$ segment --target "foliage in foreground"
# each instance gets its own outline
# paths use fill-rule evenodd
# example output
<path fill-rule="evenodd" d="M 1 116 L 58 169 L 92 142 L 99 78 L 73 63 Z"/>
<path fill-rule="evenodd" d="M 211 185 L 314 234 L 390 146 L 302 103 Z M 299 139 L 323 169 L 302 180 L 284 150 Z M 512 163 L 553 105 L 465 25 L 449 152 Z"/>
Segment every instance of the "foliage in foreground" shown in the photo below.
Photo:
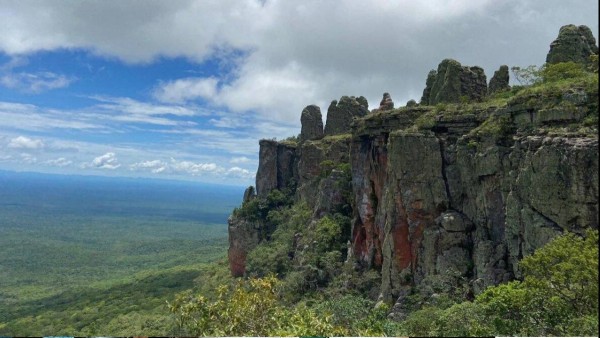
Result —
<path fill-rule="evenodd" d="M 245 280 L 240 280 L 232 286 L 223 285 L 218 288 L 216 299 L 210 300 L 204 296 L 179 295 L 173 302 L 168 305 L 170 311 L 176 315 L 177 323 L 182 333 L 186 334 L 206 336 L 227 336 L 314 335 L 337 334 L 342 332 L 331 323 L 331 316 L 320 316 L 313 310 L 305 306 L 297 306 L 291 309 L 284 306 L 279 302 L 278 291 L 280 283 L 275 276 Z"/>
<path fill-rule="evenodd" d="M 200 336 L 359 336 L 378 336 L 386 334 L 389 321 L 386 318 L 389 309 L 385 305 L 376 307 L 374 302 L 358 296 L 347 295 L 335 300 L 319 301 L 304 300 L 291 307 L 281 297 L 283 284 L 274 275 L 261 278 L 240 279 L 229 285 L 222 285 L 217 288 L 215 297 L 211 297 L 188 292 L 179 294 L 174 301 L 168 303 L 168 308 L 175 317 L 179 330 L 176 334 Z"/>
<path fill-rule="evenodd" d="M 520 264 L 525 276 L 524 281 L 516 281 L 489 288 L 477 297 L 474 302 L 463 302 L 444 309 L 433 307 L 427 307 L 413 313 L 400 325 L 399 334 L 403 335 L 436 336 L 513 336 L 595 336 L 598 331 L 598 230 L 589 230 L 583 238 L 571 233 L 560 236 L 531 255 L 523 259 Z"/>

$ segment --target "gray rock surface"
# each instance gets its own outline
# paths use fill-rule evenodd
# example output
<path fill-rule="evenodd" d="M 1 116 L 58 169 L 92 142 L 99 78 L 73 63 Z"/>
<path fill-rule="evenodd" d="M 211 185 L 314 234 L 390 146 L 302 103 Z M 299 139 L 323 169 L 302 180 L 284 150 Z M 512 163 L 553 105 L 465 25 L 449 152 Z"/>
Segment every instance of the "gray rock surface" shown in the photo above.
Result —
<path fill-rule="evenodd" d="M 301 126 L 300 141 L 302 142 L 308 140 L 316 140 L 322 138 L 324 135 L 322 117 L 322 115 L 319 107 L 315 105 L 309 105 L 302 110 L 301 117 Z"/>
<path fill-rule="evenodd" d="M 509 82 L 509 70 L 507 65 L 503 65 L 496 71 L 495 71 L 493 76 L 490 80 L 488 88 L 488 94 L 492 94 L 498 92 L 504 91 L 510 89 Z"/>
<path fill-rule="evenodd" d="M 368 112 L 368 104 L 366 99 L 362 96 L 357 98 L 353 96 L 342 96 L 339 101 L 332 101 L 328 109 L 326 123 L 324 131 L 325 135 L 332 135 L 350 133 L 350 126 L 354 118 L 365 116 Z"/>
<path fill-rule="evenodd" d="M 459 103 L 464 100 L 471 101 L 480 101 L 487 95 L 487 82 L 485 74 L 482 68 L 475 66 L 472 67 L 462 66 L 458 61 L 450 59 L 445 59 L 439 65 L 437 71 L 431 71 L 428 75 L 426 84 L 420 104 L 430 105 L 434 105 L 438 103 Z"/>

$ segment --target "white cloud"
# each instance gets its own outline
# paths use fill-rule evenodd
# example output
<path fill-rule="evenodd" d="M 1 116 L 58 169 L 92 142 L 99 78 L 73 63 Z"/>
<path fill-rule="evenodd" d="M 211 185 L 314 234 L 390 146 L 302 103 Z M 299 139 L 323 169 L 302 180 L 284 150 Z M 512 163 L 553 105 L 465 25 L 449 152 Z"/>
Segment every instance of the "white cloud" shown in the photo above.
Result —
<path fill-rule="evenodd" d="M 45 161 L 44 163 L 51 166 L 61 167 L 65 167 L 68 166 L 73 163 L 71 160 L 67 160 L 66 158 L 62 157 L 59 158 Z"/>
<path fill-rule="evenodd" d="M 37 158 L 34 156 L 28 153 L 21 153 L 20 155 L 20 159 L 22 163 L 31 164 L 37 163 Z"/>
<path fill-rule="evenodd" d="M 0 76 L 0 84 L 5 87 L 20 90 L 25 92 L 38 93 L 49 90 L 66 87 L 76 79 L 64 75 L 51 72 L 42 72 L 34 73 L 20 72 L 18 73 L 10 73 Z"/>
<path fill-rule="evenodd" d="M 126 97 L 93 96 L 92 99 L 93 99 L 102 103 L 94 106 L 95 109 L 103 109 L 109 111 L 120 112 L 136 116 L 172 115 L 177 116 L 193 116 L 202 114 L 200 110 L 196 109 L 192 106 L 170 105 L 164 105 L 142 102 Z"/>
<path fill-rule="evenodd" d="M 384 92 L 390 92 L 397 106 L 421 97 L 428 71 L 446 57 L 454 58 L 467 65 L 481 65 L 489 76 L 502 64 L 515 65 L 541 64 L 560 25 L 571 23 L 589 25 L 598 34 L 598 2 L 586 0 L 573 0 L 567 6 L 560 0 L 531 0 L 481 1 L 459 0 L 409 1 L 285 1 L 237 0 L 205 1 L 183 0 L 175 2 L 149 0 L 142 2 L 47 2 L 5 1 L 0 4 L 0 21 L 5 29 L 0 37 L 0 50 L 12 56 L 61 48 L 79 48 L 134 63 L 146 63 L 161 57 L 183 57 L 200 62 L 210 58 L 227 66 L 231 71 L 224 74 L 178 79 L 159 84 L 153 95 L 165 102 L 181 103 L 197 99 L 238 112 L 255 111 L 274 120 L 299 123 L 299 113 L 307 104 L 319 104 L 324 111 L 330 101 L 344 95 L 364 95 L 374 108 Z"/>
<path fill-rule="evenodd" d="M 251 162 L 251 160 L 247 157 L 243 156 L 239 157 L 235 157 L 230 160 L 230 163 L 234 164 L 247 163 Z"/>
<path fill-rule="evenodd" d="M 38 139 L 33 139 L 23 136 L 18 136 L 18 137 L 11 139 L 8 145 L 9 148 L 18 149 L 24 149 L 33 150 L 40 149 L 44 147 L 44 144 L 42 140 Z"/>
<path fill-rule="evenodd" d="M 79 130 L 104 129 L 105 127 L 89 118 L 72 112 L 52 109 L 44 109 L 31 104 L 25 104 L 0 101 L 0 121 L 2 121 L 1 127 L 21 130 L 36 131 L 54 129 L 75 129 Z"/>
<path fill-rule="evenodd" d="M 254 178 L 254 176 L 249 170 L 235 166 L 228 169 L 215 163 L 205 163 L 186 160 L 179 160 L 171 158 L 169 162 L 161 160 L 151 160 L 138 162 L 133 164 L 129 167 L 131 171 L 137 171 L 141 172 L 148 171 L 155 174 L 182 175 L 200 176 L 203 177 L 210 176 L 214 178 L 223 178 L 228 177 L 244 179 Z"/>
<path fill-rule="evenodd" d="M 218 166 L 214 163 L 197 163 L 190 161 L 178 161 L 172 158 L 170 165 L 175 171 L 180 172 L 185 172 L 194 175 L 201 175 L 207 173 L 218 173 L 224 170 L 222 167 Z"/>
<path fill-rule="evenodd" d="M 135 163 L 130 166 L 130 170 L 134 171 L 147 170 L 148 170 L 155 174 L 164 172 L 169 168 L 169 164 L 165 162 L 158 160 L 154 160 L 150 161 L 144 161 Z"/>
<path fill-rule="evenodd" d="M 221 117 L 217 119 L 210 119 L 209 121 L 213 126 L 221 128 L 229 128 L 234 129 L 249 126 L 248 122 L 243 119 L 235 117 L 227 116 L 223 117 Z"/>
<path fill-rule="evenodd" d="M 231 167 L 231 168 L 227 170 L 227 175 L 230 176 L 240 178 L 248 178 L 246 179 L 254 178 L 254 174 L 250 173 L 247 169 L 245 169 L 238 167 Z"/>
<path fill-rule="evenodd" d="M 160 84 L 154 91 L 154 96 L 159 100 L 164 102 L 179 103 L 199 98 L 211 98 L 217 94 L 218 79 L 212 77 L 207 78 L 185 78 Z"/>
<path fill-rule="evenodd" d="M 118 161 L 114 152 L 108 152 L 103 155 L 94 158 L 91 162 L 85 163 L 82 166 L 82 168 L 89 168 L 106 169 L 113 170 L 118 168 L 122 165 Z"/>

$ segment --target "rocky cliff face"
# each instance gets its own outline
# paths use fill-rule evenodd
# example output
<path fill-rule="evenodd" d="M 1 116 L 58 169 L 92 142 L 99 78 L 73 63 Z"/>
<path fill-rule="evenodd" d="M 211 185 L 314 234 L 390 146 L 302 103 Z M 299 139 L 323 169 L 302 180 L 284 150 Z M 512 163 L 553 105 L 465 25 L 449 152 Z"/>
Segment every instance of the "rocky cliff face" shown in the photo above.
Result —
<path fill-rule="evenodd" d="M 352 217 L 348 258 L 357 270 L 375 269 L 381 273 L 380 298 L 401 308 L 409 289 L 425 284 L 434 277 L 462 284 L 476 294 L 486 287 L 520 277 L 518 261 L 564 231 L 581 232 L 587 228 L 598 228 L 598 137 L 596 123 L 598 116 L 598 86 L 575 85 L 520 92 L 501 100 L 485 101 L 488 90 L 483 71 L 477 67 L 463 67 L 453 60 L 444 60 L 436 72 L 430 73 L 421 103 L 395 109 L 388 94 L 379 108 L 368 114 L 362 99 L 344 97 L 330 106 L 324 136 L 320 136 L 317 124 L 303 112 L 301 141 L 295 145 L 263 140 L 260 144 L 260 161 L 256 182 L 259 198 L 276 189 L 289 189 L 297 202 L 305 202 L 314 210 L 312 219 L 318 219 L 349 203 L 348 214 Z M 265 237 L 262 225 L 242 217 L 231 217 L 230 222 L 230 262 L 233 275 L 243 276 L 245 255 Z M 344 164 L 350 167 L 352 192 L 349 199 L 335 183 L 340 174 L 335 170 L 324 176 L 323 167 Z M 502 68 L 495 77 L 498 91 L 508 91 L 507 69 Z M 442 102 L 459 102 L 466 95 L 472 103 L 458 103 L 440 107 L 431 105 Z"/>

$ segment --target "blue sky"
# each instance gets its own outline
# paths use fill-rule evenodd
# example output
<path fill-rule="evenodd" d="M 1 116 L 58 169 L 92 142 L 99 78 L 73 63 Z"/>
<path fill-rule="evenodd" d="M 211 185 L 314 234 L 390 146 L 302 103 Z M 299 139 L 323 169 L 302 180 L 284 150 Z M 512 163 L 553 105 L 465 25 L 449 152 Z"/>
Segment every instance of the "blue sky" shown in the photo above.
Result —
<path fill-rule="evenodd" d="M 1 0 L 0 5 L 0 121 L 0 169 L 71 174 L 168 178 L 241 185 L 253 184 L 258 161 L 258 139 L 298 135 L 300 111 L 308 104 L 318 104 L 325 118 L 328 102 L 343 95 L 364 95 L 375 109 L 383 92 L 390 92 L 398 107 L 410 99 L 420 100 L 427 72 L 445 58 L 454 58 L 464 64 L 482 66 L 489 77 L 501 64 L 524 66 L 543 63 L 550 44 L 563 24 L 586 24 L 598 36 L 598 5 L 596 1 L 466 1 L 350 1 L 185 1 L 19 1 Z"/>

